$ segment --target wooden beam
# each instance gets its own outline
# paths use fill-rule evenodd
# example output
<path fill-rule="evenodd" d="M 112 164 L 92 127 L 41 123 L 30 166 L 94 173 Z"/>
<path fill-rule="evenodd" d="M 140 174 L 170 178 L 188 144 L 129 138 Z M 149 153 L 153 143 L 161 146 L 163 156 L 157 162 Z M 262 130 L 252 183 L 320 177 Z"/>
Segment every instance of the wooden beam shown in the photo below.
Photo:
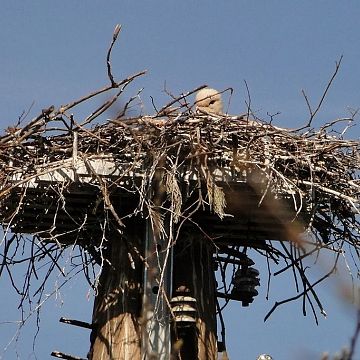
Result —
<path fill-rule="evenodd" d="M 63 323 L 88 329 L 93 329 L 94 327 L 94 325 L 89 323 L 77 320 L 69 319 L 62 317 L 58 320 Z"/>

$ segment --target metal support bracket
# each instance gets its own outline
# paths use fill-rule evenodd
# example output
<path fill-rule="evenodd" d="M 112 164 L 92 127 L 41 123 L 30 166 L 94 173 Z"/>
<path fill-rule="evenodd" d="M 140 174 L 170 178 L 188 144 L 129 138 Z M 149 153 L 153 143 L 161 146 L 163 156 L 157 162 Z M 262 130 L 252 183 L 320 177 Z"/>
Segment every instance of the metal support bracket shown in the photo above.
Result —
<path fill-rule="evenodd" d="M 143 317 L 146 322 L 142 339 L 142 349 L 143 359 L 169 360 L 171 351 L 171 331 L 170 322 L 169 299 L 171 298 L 172 278 L 172 267 L 173 257 L 172 248 L 169 243 L 169 236 L 158 236 L 154 234 L 150 220 L 147 220 L 146 227 L 146 237 L 145 248 L 147 256 L 147 265 L 144 271 L 144 284 L 145 288 L 144 292 Z M 168 228 L 166 233 L 169 234 Z"/>

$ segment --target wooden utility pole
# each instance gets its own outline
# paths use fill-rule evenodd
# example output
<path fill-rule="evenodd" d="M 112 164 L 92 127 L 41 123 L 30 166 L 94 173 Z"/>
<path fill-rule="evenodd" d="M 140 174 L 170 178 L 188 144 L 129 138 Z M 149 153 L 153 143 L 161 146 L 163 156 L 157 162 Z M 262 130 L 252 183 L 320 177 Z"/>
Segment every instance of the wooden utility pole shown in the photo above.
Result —
<path fill-rule="evenodd" d="M 183 234 L 174 248 L 172 276 L 172 293 L 164 294 L 169 300 L 173 297 L 180 296 L 194 297 L 196 310 L 195 323 L 184 326 L 171 320 L 168 304 L 164 304 L 162 309 L 165 322 L 153 319 L 145 319 L 147 312 L 153 313 L 154 300 L 148 297 L 143 303 L 142 291 L 147 286 L 143 281 L 143 265 L 139 257 L 129 258 L 127 241 L 113 230 L 109 249 L 99 281 L 99 285 L 94 305 L 93 322 L 94 329 L 91 336 L 91 348 L 89 354 L 89 359 L 94 360 L 152 359 L 151 354 L 157 359 L 164 359 L 169 358 L 172 346 L 173 359 L 204 360 L 217 360 L 217 350 L 215 304 L 215 283 L 212 258 L 213 246 L 200 235 Z M 127 227 L 133 239 L 139 239 L 141 234 L 145 235 L 142 227 L 133 223 Z M 170 333 L 170 326 L 172 326 L 172 336 L 170 349 L 166 346 Z M 159 294 L 150 287 L 149 292 L 153 291 L 153 299 Z M 155 276 L 159 280 L 158 273 L 148 282 L 155 282 Z M 155 269 L 148 268 L 148 273 Z M 149 343 L 144 346 L 144 339 Z M 150 323 L 156 321 L 151 325 L 147 324 L 146 320 Z M 134 231 L 139 233 L 134 237 Z"/>
<path fill-rule="evenodd" d="M 143 265 L 139 257 L 130 250 L 129 241 L 133 241 L 131 245 L 136 246 L 140 249 L 140 245 L 139 237 L 141 234 L 141 226 L 139 226 L 140 232 L 136 236 L 132 231 L 135 225 L 129 225 L 129 229 L 128 236 L 122 237 L 115 228 L 109 234 L 109 239 L 110 245 L 104 257 L 104 262 L 98 285 L 97 292 L 94 304 L 93 317 L 93 324 L 94 328 L 91 335 L 91 348 L 89 352 L 88 358 L 92 360 L 123 360 L 130 359 L 134 360 L 141 359 L 141 315 L 142 301 L 141 294 L 143 271 Z"/>

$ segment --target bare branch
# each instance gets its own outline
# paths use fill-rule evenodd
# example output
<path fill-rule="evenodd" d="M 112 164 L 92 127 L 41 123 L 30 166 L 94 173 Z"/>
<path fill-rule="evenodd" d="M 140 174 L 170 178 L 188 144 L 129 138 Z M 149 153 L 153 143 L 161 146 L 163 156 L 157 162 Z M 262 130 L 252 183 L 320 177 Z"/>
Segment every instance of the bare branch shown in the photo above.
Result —
<path fill-rule="evenodd" d="M 115 83 L 111 68 L 111 64 L 110 60 L 112 49 L 116 41 L 121 30 L 121 25 L 117 24 L 114 29 L 112 41 L 108 50 L 106 59 L 107 61 L 107 69 L 109 80 L 110 78 L 111 85 L 113 88 L 118 87 L 116 81 Z"/>
<path fill-rule="evenodd" d="M 305 128 L 310 127 L 314 118 L 320 109 L 332 84 L 339 70 L 343 58 L 342 54 L 338 62 L 337 60 L 335 64 L 335 69 L 329 81 L 326 86 L 324 91 L 316 108 L 313 110 L 310 104 L 310 102 L 304 90 L 302 90 L 302 93 L 305 99 L 310 115 L 310 117 L 308 123 L 303 127 L 296 130 L 299 131 Z"/>

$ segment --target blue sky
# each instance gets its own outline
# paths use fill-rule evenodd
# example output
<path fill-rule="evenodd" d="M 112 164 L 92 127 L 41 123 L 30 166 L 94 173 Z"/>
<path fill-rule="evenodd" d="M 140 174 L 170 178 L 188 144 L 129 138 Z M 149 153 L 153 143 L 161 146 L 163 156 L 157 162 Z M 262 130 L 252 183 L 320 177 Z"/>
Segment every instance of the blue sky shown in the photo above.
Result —
<path fill-rule="evenodd" d="M 281 113 L 275 118 L 275 124 L 292 127 L 306 123 L 308 116 L 307 108 L 300 90 L 305 89 L 314 107 L 335 68 L 335 61 L 344 56 L 340 71 L 316 120 L 317 125 L 349 114 L 348 109 L 360 107 L 359 79 L 360 35 L 358 24 L 360 16 L 360 5 L 359 1 L 307 0 L 302 1 L 276 0 L 239 1 L 229 0 L 222 2 L 209 0 L 157 1 L 80 1 L 50 2 L 46 0 L 21 1 L 17 0 L 0 0 L 0 31 L 0 129 L 14 124 L 23 111 L 33 105 L 28 120 L 42 109 L 51 105 L 59 106 L 107 84 L 105 57 L 115 24 L 122 23 L 123 30 L 113 52 L 113 71 L 118 80 L 140 70 L 148 69 L 147 75 L 137 80 L 129 89 L 126 99 L 143 87 L 142 99 L 144 104 L 143 112 L 152 112 L 150 95 L 159 107 L 170 100 L 163 90 L 165 82 L 168 90 L 175 94 L 191 90 L 200 85 L 207 84 L 218 89 L 233 87 L 235 91 L 230 104 L 230 112 L 236 114 L 244 111 L 246 98 L 245 79 L 250 89 L 253 109 L 259 117 L 268 120 L 267 114 Z M 304 319 L 301 313 L 301 302 L 283 305 L 264 325 L 263 318 L 275 301 L 283 299 L 293 288 L 293 280 L 289 277 L 274 279 L 270 301 L 265 300 L 266 273 L 264 264 L 259 263 L 263 277 L 260 295 L 249 308 L 242 308 L 236 302 L 226 311 L 229 358 L 255 359 L 259 353 L 269 352 L 278 360 L 300 357 L 307 351 L 308 358 L 318 359 L 322 350 L 335 352 L 348 343 L 354 327 L 354 311 L 337 296 L 337 283 L 329 282 L 319 290 L 328 314 L 328 319 L 320 319 L 320 325 L 316 327 L 310 315 Z M 92 301 L 87 299 L 88 288 L 82 278 L 78 276 L 63 293 L 63 299 L 51 298 L 44 307 L 35 352 L 39 359 L 50 358 L 50 352 L 56 349 L 85 357 L 88 346 L 88 335 L 85 330 L 74 329 L 56 322 L 61 315 L 90 321 Z M 8 282 L 2 278 L 0 304 L 0 352 L 10 338 L 14 326 L 3 322 L 16 320 L 20 316 L 16 309 L 16 294 L 10 291 Z M 32 342 L 36 327 L 34 321 L 30 321 L 16 344 L 21 359 L 33 359 Z M 3 354 L 3 359 L 16 359 L 16 352 L 13 345 Z M 347 136 L 359 139 L 359 129 L 355 126 Z M 313 279 L 324 269 L 317 270 L 315 265 Z M 76 116 L 85 116 L 80 111 Z"/>

